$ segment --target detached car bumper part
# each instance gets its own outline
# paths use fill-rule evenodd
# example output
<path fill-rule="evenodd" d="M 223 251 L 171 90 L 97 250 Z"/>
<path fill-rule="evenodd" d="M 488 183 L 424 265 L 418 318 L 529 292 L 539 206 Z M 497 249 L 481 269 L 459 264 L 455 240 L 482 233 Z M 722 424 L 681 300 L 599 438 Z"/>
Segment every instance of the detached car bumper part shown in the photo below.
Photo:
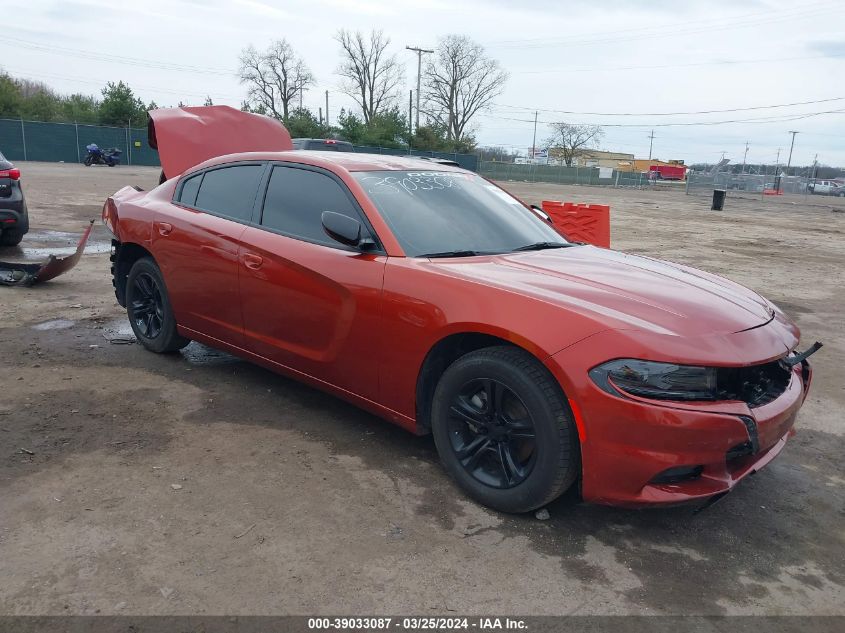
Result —
<path fill-rule="evenodd" d="M 37 283 L 47 281 L 67 272 L 77 264 L 83 253 L 95 220 L 91 220 L 88 226 L 81 236 L 74 253 L 65 257 L 57 257 L 50 255 L 45 262 L 37 263 L 0 262 L 0 285 L 17 286 L 31 286 Z"/>

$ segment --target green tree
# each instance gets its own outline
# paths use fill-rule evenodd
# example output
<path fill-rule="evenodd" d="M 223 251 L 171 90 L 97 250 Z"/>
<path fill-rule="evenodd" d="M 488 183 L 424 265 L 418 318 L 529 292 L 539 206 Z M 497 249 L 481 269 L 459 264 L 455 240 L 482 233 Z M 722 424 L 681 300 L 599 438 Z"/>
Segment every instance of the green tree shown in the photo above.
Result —
<path fill-rule="evenodd" d="M 338 119 L 339 127 L 338 131 L 341 138 L 355 144 L 393 148 L 407 147 L 407 139 L 408 135 L 406 114 L 396 107 L 372 115 L 369 123 L 365 123 L 357 114 L 341 110 Z"/>
<path fill-rule="evenodd" d="M 125 125 L 131 120 L 139 122 L 146 120 L 146 107 L 142 101 L 136 97 L 130 87 L 121 80 L 117 84 L 109 81 L 102 91 L 103 99 L 100 105 L 100 122 L 104 124 Z"/>
<path fill-rule="evenodd" d="M 5 73 L 0 73 L 0 117 L 13 118 L 18 118 L 21 114 L 21 104 L 22 98 L 17 84 L 11 76 Z"/>
<path fill-rule="evenodd" d="M 59 118 L 60 110 L 60 100 L 57 95 L 51 92 L 43 90 L 39 90 L 27 98 L 22 100 L 20 108 L 20 115 L 25 119 L 40 121 L 52 121 Z"/>
<path fill-rule="evenodd" d="M 63 120 L 84 123 L 96 123 L 99 118 L 99 101 L 94 97 L 89 95 L 77 94 L 73 94 L 62 99 L 60 105 L 60 116 Z"/>
<path fill-rule="evenodd" d="M 306 108 L 297 108 L 290 111 L 285 126 L 293 138 L 327 138 L 331 136 L 331 129 L 323 123 L 320 122 L 313 112 Z"/>

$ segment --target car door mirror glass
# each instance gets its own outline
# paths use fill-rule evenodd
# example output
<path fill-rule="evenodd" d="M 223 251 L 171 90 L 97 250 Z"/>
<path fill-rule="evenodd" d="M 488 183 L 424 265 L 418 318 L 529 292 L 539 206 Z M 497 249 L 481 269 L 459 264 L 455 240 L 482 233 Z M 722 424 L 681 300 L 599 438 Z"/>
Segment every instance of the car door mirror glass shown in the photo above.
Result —
<path fill-rule="evenodd" d="M 322 212 L 322 226 L 327 235 L 336 241 L 348 246 L 358 246 L 362 244 L 361 227 L 361 223 L 357 220 L 346 215 L 334 212 Z"/>

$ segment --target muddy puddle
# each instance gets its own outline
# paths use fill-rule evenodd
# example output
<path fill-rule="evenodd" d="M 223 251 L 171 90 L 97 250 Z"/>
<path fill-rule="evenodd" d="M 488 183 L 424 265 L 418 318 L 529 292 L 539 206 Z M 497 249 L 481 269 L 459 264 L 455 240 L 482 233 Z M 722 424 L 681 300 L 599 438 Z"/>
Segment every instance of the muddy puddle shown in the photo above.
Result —
<path fill-rule="evenodd" d="M 44 331 L 67 329 L 73 327 L 76 322 L 72 320 L 60 318 L 42 322 L 31 326 L 34 330 Z"/>
<path fill-rule="evenodd" d="M 203 366 L 216 366 L 243 362 L 242 360 L 225 352 L 211 348 L 197 342 L 192 342 L 179 352 L 185 360 L 192 365 Z M 110 344 L 130 344 L 137 343 L 137 339 L 127 319 L 118 319 L 104 325 L 102 330 L 103 336 Z"/>
<path fill-rule="evenodd" d="M 75 252 L 81 233 L 45 230 L 41 231 L 32 231 L 26 235 L 19 246 L 7 248 L 0 248 L 0 257 L 5 261 L 19 262 L 34 261 L 41 261 L 52 255 L 58 257 L 68 256 Z M 96 239 L 91 237 L 85 247 L 85 254 L 110 253 L 111 245 L 110 240 Z"/>

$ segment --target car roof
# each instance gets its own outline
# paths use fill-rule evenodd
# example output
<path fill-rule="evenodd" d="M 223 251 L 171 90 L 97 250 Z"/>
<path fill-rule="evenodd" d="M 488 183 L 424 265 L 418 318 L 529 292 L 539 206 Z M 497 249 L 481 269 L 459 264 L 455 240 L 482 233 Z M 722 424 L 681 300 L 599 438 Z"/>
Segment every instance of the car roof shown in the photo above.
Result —
<path fill-rule="evenodd" d="M 302 137 L 292 138 L 292 141 L 314 141 L 321 142 L 325 143 L 327 141 L 331 141 L 332 143 L 350 145 L 352 144 L 348 141 L 335 139 L 315 138 Z"/>
<path fill-rule="evenodd" d="M 215 157 L 192 168 L 186 173 L 212 166 L 241 161 L 270 161 L 293 162 L 332 169 L 338 167 L 349 172 L 364 171 L 449 171 L 460 172 L 465 170 L 454 166 L 436 163 L 411 156 L 401 156 L 346 152 L 330 152 L 311 150 L 288 150 L 277 152 L 252 152 L 233 154 Z"/>

